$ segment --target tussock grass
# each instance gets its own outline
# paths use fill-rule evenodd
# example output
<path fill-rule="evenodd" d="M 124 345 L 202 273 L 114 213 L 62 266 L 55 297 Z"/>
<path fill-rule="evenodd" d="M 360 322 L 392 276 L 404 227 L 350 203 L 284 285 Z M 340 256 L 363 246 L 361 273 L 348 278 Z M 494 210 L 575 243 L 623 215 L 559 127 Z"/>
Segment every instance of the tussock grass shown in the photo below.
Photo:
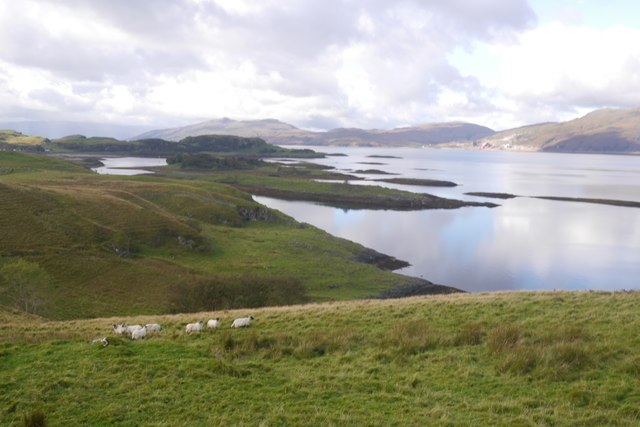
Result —
<path fill-rule="evenodd" d="M 637 315 L 640 293 L 543 292 L 448 295 L 391 300 L 373 300 L 176 314 L 56 321 L 0 311 L 0 425 L 20 425 L 24 416 L 41 409 L 50 425 L 106 424 L 111 425 L 534 425 L 637 425 L 640 402 L 638 390 L 640 341 L 636 338 L 640 320 Z M 159 322 L 165 329 L 141 342 L 111 335 L 110 324 L 125 321 L 129 324 Z M 222 328 L 187 336 L 183 328 L 188 322 L 216 317 L 222 318 Z M 252 326 L 239 330 L 229 328 L 233 318 L 254 315 Z M 89 344 L 92 338 L 106 335 L 111 343 L 106 347 Z"/>

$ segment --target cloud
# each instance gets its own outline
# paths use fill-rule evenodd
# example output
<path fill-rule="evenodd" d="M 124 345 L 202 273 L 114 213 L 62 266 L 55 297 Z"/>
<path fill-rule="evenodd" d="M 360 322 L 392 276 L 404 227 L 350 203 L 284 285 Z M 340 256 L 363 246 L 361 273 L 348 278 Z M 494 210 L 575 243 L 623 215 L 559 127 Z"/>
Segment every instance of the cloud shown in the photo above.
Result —
<path fill-rule="evenodd" d="M 511 109 L 518 112 L 530 121 L 555 121 L 571 118 L 577 113 L 604 107 L 637 107 L 640 102 L 640 47 L 629 41 L 640 38 L 640 29 L 617 27 L 598 29 L 555 22 L 524 32 L 516 44 L 493 46 L 493 53 L 498 60 L 497 84 L 493 88 Z"/>
<path fill-rule="evenodd" d="M 26 70 L 22 83 L 16 85 L 11 78 L 0 81 L 0 97 L 11 100 L 14 112 L 30 110 L 58 111 L 61 120 L 83 118 L 77 106 L 82 106 L 86 119 L 152 123 L 187 122 L 219 116 L 239 118 L 273 117 L 299 124 L 337 123 L 343 126 L 387 127 L 413 123 L 475 117 L 482 111 L 497 110 L 488 97 L 492 92 L 474 75 L 463 75 L 450 61 L 451 52 L 460 48 L 472 51 L 478 43 L 507 43 L 535 24 L 536 17 L 526 0 L 438 1 L 401 0 L 394 2 L 379 0 L 293 0 L 289 1 L 207 0 L 158 1 L 100 0 L 89 2 L 77 0 L 27 0 L 0 4 L 0 66 L 7 76 Z"/>

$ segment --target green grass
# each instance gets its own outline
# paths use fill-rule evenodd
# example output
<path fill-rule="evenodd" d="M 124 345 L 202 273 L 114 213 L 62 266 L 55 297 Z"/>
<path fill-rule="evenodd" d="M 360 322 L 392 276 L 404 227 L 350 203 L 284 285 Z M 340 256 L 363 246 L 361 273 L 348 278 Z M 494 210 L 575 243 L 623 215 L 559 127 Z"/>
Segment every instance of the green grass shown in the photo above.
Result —
<path fill-rule="evenodd" d="M 250 195 L 225 184 L 202 179 L 184 179 L 150 176 L 125 177 L 99 176 L 68 162 L 40 156 L 0 151 L 0 169 L 3 173 L 0 188 L 1 211 L 0 220 L 0 267 L 21 258 L 36 263 L 53 278 L 47 287 L 38 289 L 39 296 L 46 301 L 39 314 L 56 319 L 132 314 L 166 313 L 175 310 L 175 290 L 207 282 L 228 284 L 253 278 L 267 282 L 278 281 L 302 284 L 309 299 L 317 301 L 353 299 L 374 295 L 385 289 L 413 280 L 353 260 L 365 247 L 334 237 L 311 226 L 300 224 L 280 213 L 269 209 L 253 201 Z M 0 305 L 10 300 L 0 291 Z M 264 297 L 273 303 L 273 297 Z"/>
<path fill-rule="evenodd" d="M 45 142 L 45 138 L 36 136 L 25 135 L 19 132 L 11 130 L 0 130 L 0 143 L 4 143 L 12 145 L 17 145 L 30 146 L 41 145 Z"/>
<path fill-rule="evenodd" d="M 46 321 L 29 316 L 0 311 L 0 425 L 20 425 L 25 416 L 44 414 L 49 425 L 417 425 L 603 425 L 628 426 L 640 423 L 640 382 L 639 293 L 558 292 L 554 293 L 507 293 L 454 295 L 379 301 L 343 302 L 183 315 L 96 319 L 59 322 Z M 133 323 L 160 322 L 165 328 L 159 335 L 137 342 L 111 335 L 110 324 L 122 321 Z M 221 316 L 224 329 L 187 337 L 183 328 L 187 322 Z M 232 318 L 252 314 L 256 321 L 246 330 L 229 329 Z M 110 336 L 111 344 L 105 348 L 88 342 L 98 336 Z"/>

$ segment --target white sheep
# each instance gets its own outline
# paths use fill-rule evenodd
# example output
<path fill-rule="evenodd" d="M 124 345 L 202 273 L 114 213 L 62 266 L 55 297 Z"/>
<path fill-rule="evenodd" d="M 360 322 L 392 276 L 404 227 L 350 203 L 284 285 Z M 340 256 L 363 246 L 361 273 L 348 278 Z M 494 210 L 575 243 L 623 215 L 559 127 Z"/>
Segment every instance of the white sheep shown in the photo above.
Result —
<path fill-rule="evenodd" d="M 138 329 L 142 329 L 144 327 L 138 324 L 134 325 L 127 325 L 125 324 L 126 331 L 129 335 L 130 334 L 136 330 Z"/>
<path fill-rule="evenodd" d="M 234 320 L 231 326 L 233 328 L 237 328 L 248 327 L 250 324 L 251 320 L 254 320 L 253 316 L 249 316 L 249 317 L 238 318 Z"/>
<path fill-rule="evenodd" d="M 221 324 L 220 322 L 220 318 L 214 318 L 216 319 L 212 319 L 208 320 L 207 325 L 208 328 L 210 329 L 214 329 L 219 328 Z"/>
<path fill-rule="evenodd" d="M 147 334 L 147 328 L 145 327 L 139 327 L 141 328 L 134 329 L 131 333 L 131 339 L 136 340 L 140 339 L 144 339 Z"/>
<path fill-rule="evenodd" d="M 203 321 L 199 321 L 195 323 L 190 323 L 186 325 L 186 333 L 189 334 L 193 332 L 199 332 L 203 329 L 204 323 Z"/>
<path fill-rule="evenodd" d="M 114 332 L 115 333 L 119 335 L 124 335 L 126 332 L 127 334 L 127 325 L 125 324 L 112 324 L 112 328 Z"/>
<path fill-rule="evenodd" d="M 103 338 L 96 338 L 91 341 L 92 344 L 100 344 L 104 347 L 108 346 L 108 341 L 106 337 L 101 337 Z"/>
<path fill-rule="evenodd" d="M 155 333 L 160 332 L 162 328 L 160 324 L 155 323 L 145 324 L 148 333 Z"/>

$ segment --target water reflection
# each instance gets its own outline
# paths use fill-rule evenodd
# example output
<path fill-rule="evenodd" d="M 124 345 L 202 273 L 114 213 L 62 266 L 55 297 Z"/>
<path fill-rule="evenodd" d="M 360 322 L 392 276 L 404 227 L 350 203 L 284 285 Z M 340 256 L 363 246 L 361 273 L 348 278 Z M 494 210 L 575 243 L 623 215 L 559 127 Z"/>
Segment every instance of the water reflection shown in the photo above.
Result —
<path fill-rule="evenodd" d="M 347 211 L 309 203 L 284 201 L 262 197 L 254 197 L 259 202 L 282 211 L 298 220 L 310 223 L 331 233 L 407 261 L 413 264 L 399 272 L 471 291 L 561 289 L 639 289 L 640 283 L 640 209 L 524 198 L 497 201 L 502 205 L 496 209 L 476 208 L 406 212 L 360 210 Z M 616 156 L 577 156 L 516 153 L 515 162 L 509 164 L 504 157 L 513 153 L 480 153 L 454 152 L 452 158 L 432 150 L 422 150 L 435 157 L 406 156 L 401 159 L 388 159 L 390 172 L 403 172 L 405 176 L 452 180 L 462 185 L 454 189 L 383 185 L 411 191 L 427 192 L 445 197 L 472 198 L 461 194 L 467 191 L 491 191 L 530 195 L 562 195 L 570 197 L 598 197 L 640 201 L 640 168 L 636 158 Z M 362 151 L 348 157 L 336 157 L 322 160 L 345 169 L 364 158 Z M 524 163 L 522 156 L 533 156 L 530 163 Z M 431 170 L 416 171 L 417 166 Z"/>
<path fill-rule="evenodd" d="M 104 166 L 91 169 L 99 174 L 120 175 L 154 174 L 152 171 L 136 168 L 145 167 L 167 166 L 166 159 L 162 158 L 129 157 L 115 157 L 113 158 L 104 158 L 100 159 Z"/>

